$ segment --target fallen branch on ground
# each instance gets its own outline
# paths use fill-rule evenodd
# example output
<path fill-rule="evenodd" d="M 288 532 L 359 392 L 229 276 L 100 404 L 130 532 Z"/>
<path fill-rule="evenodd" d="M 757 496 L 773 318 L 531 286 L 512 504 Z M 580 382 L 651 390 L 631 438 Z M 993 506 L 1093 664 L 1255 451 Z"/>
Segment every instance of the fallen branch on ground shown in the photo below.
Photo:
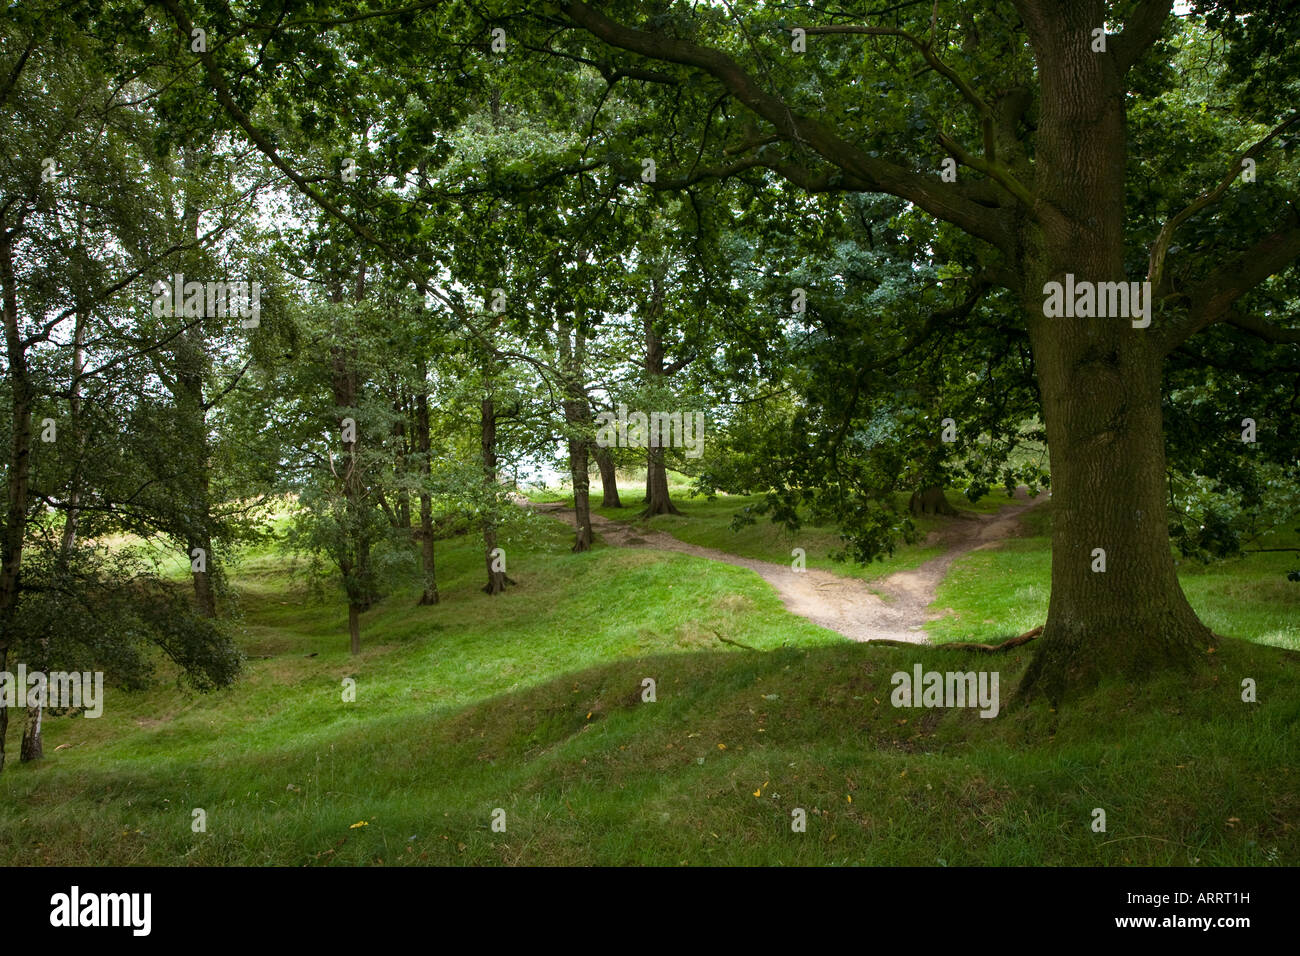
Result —
<path fill-rule="evenodd" d="M 760 650 L 757 648 L 728 638 L 723 636 L 715 630 L 709 629 L 722 642 L 746 649 L 756 651 Z"/>
<path fill-rule="evenodd" d="M 937 646 L 949 649 L 974 650 L 985 652 L 995 652 L 1004 651 L 1028 643 L 1042 634 L 1043 628 L 1041 625 L 1025 633 L 996 645 L 963 642 L 942 644 Z"/>
<path fill-rule="evenodd" d="M 958 642 L 935 645 L 924 645 L 911 642 L 884 639 L 867 641 L 871 644 L 902 647 L 930 646 L 942 649 L 973 650 L 984 652 L 996 652 L 1008 650 L 1029 642 L 1041 635 L 1044 626 L 1039 626 L 1023 634 L 996 645 L 968 642 Z"/>

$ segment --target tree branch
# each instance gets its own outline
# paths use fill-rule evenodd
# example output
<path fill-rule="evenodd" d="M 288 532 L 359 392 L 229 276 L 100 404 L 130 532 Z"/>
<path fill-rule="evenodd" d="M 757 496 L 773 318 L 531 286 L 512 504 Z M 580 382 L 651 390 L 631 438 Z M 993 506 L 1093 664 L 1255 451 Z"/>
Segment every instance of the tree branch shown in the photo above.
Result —
<path fill-rule="evenodd" d="M 1227 174 L 1215 189 L 1203 193 L 1195 200 L 1165 223 L 1153 244 L 1150 254 L 1148 278 L 1157 297 L 1164 293 L 1165 261 L 1174 232 L 1191 216 L 1220 199 L 1241 174 L 1243 161 L 1257 155 L 1267 144 L 1290 126 L 1300 121 L 1300 111 L 1297 111 L 1262 139 L 1237 156 Z"/>
<path fill-rule="evenodd" d="M 1142 55 L 1158 38 L 1165 22 L 1172 10 L 1173 0 L 1143 0 L 1126 21 L 1123 31 L 1110 41 L 1117 68 L 1122 76 Z"/>
<path fill-rule="evenodd" d="M 808 35 L 821 34 L 855 34 L 877 36 L 890 36 L 904 39 L 919 51 L 931 67 L 946 78 L 977 111 L 985 123 L 991 122 L 992 112 L 990 107 L 968 82 L 938 58 L 929 41 L 923 41 L 906 31 L 897 28 L 844 25 L 802 27 Z"/>
<path fill-rule="evenodd" d="M 1223 318 L 1225 322 L 1250 333 L 1266 341 L 1276 344 L 1300 344 L 1300 328 L 1286 329 L 1275 325 L 1257 316 L 1232 311 Z"/>
<path fill-rule="evenodd" d="M 219 103 L 259 150 L 298 187 L 301 192 L 364 240 L 385 253 L 396 263 L 402 264 L 408 257 L 386 242 L 312 186 L 310 182 L 284 160 L 266 135 L 253 124 L 250 118 L 237 104 L 224 77 L 216 65 L 211 52 L 196 53 L 204 69 L 210 85 Z M 188 44 L 194 26 L 176 0 L 159 0 L 175 22 L 183 43 Z M 444 293 L 430 286 L 427 290 L 462 321 L 469 321 L 467 312 Z"/>
<path fill-rule="evenodd" d="M 941 145 L 962 164 L 985 174 L 998 183 L 1025 206 L 1032 214 L 1034 206 L 1034 198 L 1027 188 L 1016 179 L 1007 168 L 987 157 L 978 157 L 971 154 L 941 131 L 937 135 Z"/>
<path fill-rule="evenodd" d="M 1165 327 L 1162 336 L 1162 352 L 1167 353 L 1198 332 L 1216 322 L 1227 321 L 1235 302 L 1253 288 L 1300 258 L 1300 223 L 1296 222 L 1293 209 L 1293 222 L 1289 227 L 1272 232 L 1253 246 L 1223 265 L 1189 292 L 1190 304 L 1186 315 Z M 1260 322 L 1254 322 L 1243 316 L 1240 320 L 1262 328 Z"/>
<path fill-rule="evenodd" d="M 866 190 L 894 195 L 906 199 L 937 218 L 952 224 L 1010 254 L 1015 251 L 1012 236 L 1004 215 L 974 202 L 960 187 L 867 154 L 839 136 L 823 124 L 794 112 L 783 100 L 761 89 L 755 80 L 732 57 L 718 50 L 663 34 L 634 29 L 611 20 L 579 0 L 566 0 L 559 7 L 572 21 L 604 43 L 656 60 L 680 64 L 704 72 L 719 81 L 738 101 L 774 126 L 784 140 L 808 147 L 861 182 Z"/>

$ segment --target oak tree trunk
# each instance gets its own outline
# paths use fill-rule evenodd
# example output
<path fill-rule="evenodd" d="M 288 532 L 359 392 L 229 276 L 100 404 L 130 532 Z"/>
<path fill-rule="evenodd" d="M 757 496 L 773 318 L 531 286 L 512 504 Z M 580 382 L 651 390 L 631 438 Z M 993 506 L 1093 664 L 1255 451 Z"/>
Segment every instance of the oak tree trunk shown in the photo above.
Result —
<path fill-rule="evenodd" d="M 646 354 L 644 368 L 651 395 L 661 394 L 660 384 L 674 372 L 685 366 L 686 362 L 680 361 L 668 366 L 663 339 L 656 324 L 662 312 L 665 295 L 664 280 L 659 276 L 654 276 L 651 283 L 651 299 L 643 320 Z M 682 515 L 672 502 L 669 495 L 663 447 L 655 447 L 656 435 L 652 435 L 647 455 L 646 506 L 639 516 L 646 517 L 662 514 Z"/>
<path fill-rule="evenodd" d="M 1188 665 L 1204 660 L 1213 635 L 1197 618 L 1180 588 L 1171 551 L 1166 512 L 1167 486 L 1161 414 L 1159 358 L 1117 341 L 1089 346 L 1059 341 L 1041 346 L 1036 353 L 1050 451 L 1053 504 L 1051 588 L 1047 623 L 1021 688 L 1025 692 L 1042 691 L 1055 702 L 1070 688 L 1088 686 L 1105 675 L 1141 676 L 1165 665 Z"/>
<path fill-rule="evenodd" d="M 362 609 L 355 601 L 349 601 L 349 620 L 350 650 L 351 654 L 355 655 L 359 654 L 361 649 L 360 636 L 360 616 Z"/>
<path fill-rule="evenodd" d="M 944 489 L 937 484 L 916 490 L 909 499 L 909 510 L 913 516 L 919 516 L 925 514 L 935 514 L 949 516 L 956 516 L 957 512 L 947 499 Z"/>
<path fill-rule="evenodd" d="M 1042 102 L 1036 141 L 1037 222 L 1022 226 L 1021 296 L 1035 362 L 1050 453 L 1053 514 L 1051 591 L 1047 621 L 1020 689 L 1023 696 L 1040 692 L 1054 701 L 1107 675 L 1136 677 L 1158 668 L 1202 662 L 1213 635 L 1197 620 L 1178 583 L 1167 529 L 1165 460 L 1161 408 L 1161 350 L 1153 328 L 1134 327 L 1132 317 L 1045 317 L 1043 284 L 1073 274 L 1076 282 L 1128 281 L 1124 252 L 1126 139 L 1123 85 L 1112 58 L 1090 52 L 1097 11 L 1083 4 L 1036 6 L 1028 26 L 1041 72 Z"/>
<path fill-rule="evenodd" d="M 593 535 L 590 511 L 590 497 L 587 442 L 579 439 L 570 439 L 569 446 L 570 467 L 574 493 L 575 507 L 576 540 L 572 548 L 572 552 L 583 552 L 591 549 Z"/>
<path fill-rule="evenodd" d="M 647 506 L 641 513 L 642 518 L 662 514 L 682 515 L 682 512 L 671 502 L 664 458 L 663 448 L 651 448 L 648 453 L 647 482 Z"/>
<path fill-rule="evenodd" d="M 602 508 L 623 508 L 618 491 L 616 468 L 611 452 L 606 448 L 594 447 L 592 453 L 598 467 L 602 484 Z"/>

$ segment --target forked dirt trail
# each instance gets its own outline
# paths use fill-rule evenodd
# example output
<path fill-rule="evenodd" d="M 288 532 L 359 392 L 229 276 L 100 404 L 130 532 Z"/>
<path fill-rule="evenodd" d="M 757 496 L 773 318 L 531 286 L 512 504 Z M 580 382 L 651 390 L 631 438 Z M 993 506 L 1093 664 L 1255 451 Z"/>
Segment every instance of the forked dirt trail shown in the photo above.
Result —
<path fill-rule="evenodd" d="M 789 566 L 751 559 L 679 541 L 665 532 L 634 528 L 592 513 L 592 528 L 610 545 L 680 552 L 750 569 L 774 587 L 789 611 L 860 642 L 884 639 L 926 644 L 923 623 L 939 616 L 927 612 L 950 565 L 961 555 L 991 546 L 1020 533 L 1019 514 L 1048 498 L 1044 493 L 1030 500 L 1023 486 L 1016 491 L 1016 500 L 993 515 L 963 515 L 941 531 L 932 533 L 924 544 L 948 546 L 945 552 L 912 570 L 897 572 L 869 583 L 817 569 L 796 572 Z M 574 524 L 574 510 L 557 503 L 531 505 L 536 510 Z"/>

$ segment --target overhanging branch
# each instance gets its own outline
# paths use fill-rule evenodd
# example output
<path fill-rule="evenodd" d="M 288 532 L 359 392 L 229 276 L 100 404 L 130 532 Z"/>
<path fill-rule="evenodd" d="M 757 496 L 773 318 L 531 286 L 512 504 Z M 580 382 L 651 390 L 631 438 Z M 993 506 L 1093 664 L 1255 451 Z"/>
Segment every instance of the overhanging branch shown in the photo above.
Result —
<path fill-rule="evenodd" d="M 868 154 L 834 133 L 828 126 L 795 112 L 785 101 L 767 92 L 731 57 L 721 51 L 672 36 L 635 29 L 613 21 L 580 0 L 566 0 L 559 8 L 576 24 L 606 44 L 652 59 L 690 67 L 714 77 L 742 104 L 774 126 L 784 140 L 807 147 L 861 182 L 865 190 L 890 194 L 911 202 L 931 215 L 950 223 L 1008 253 L 1014 253 L 1014 243 L 1008 223 L 1001 211 L 981 206 L 958 184 L 943 183 L 937 176 L 928 176 Z"/>
<path fill-rule="evenodd" d="M 1126 22 L 1123 31 L 1110 41 L 1116 64 L 1121 74 L 1125 73 L 1158 38 L 1165 22 L 1173 8 L 1173 0 L 1142 0 Z"/>
<path fill-rule="evenodd" d="M 1276 344 L 1300 344 L 1300 328 L 1283 328 L 1257 316 L 1234 311 L 1228 313 L 1222 320 L 1227 323 L 1250 333 L 1266 341 Z"/>
<path fill-rule="evenodd" d="M 1166 276 L 1165 263 L 1174 232 L 1193 215 L 1222 198 L 1232 184 L 1241 175 L 1243 162 L 1258 155 L 1266 145 L 1289 127 L 1300 121 L 1300 111 L 1297 111 L 1262 139 L 1237 156 L 1226 175 L 1215 189 L 1205 192 L 1164 224 L 1152 246 L 1149 258 L 1148 278 L 1156 295 L 1160 296 L 1165 292 L 1164 285 Z"/>
<path fill-rule="evenodd" d="M 1189 306 L 1185 315 L 1165 327 L 1162 333 L 1161 348 L 1166 354 L 1199 331 L 1216 322 L 1229 320 L 1229 316 L 1235 314 L 1234 305 L 1241 297 L 1271 276 L 1280 272 L 1300 258 L 1300 221 L 1292 209 L 1292 221 L 1289 226 L 1270 233 L 1245 251 L 1222 265 L 1206 279 L 1192 288 L 1188 294 Z"/>

